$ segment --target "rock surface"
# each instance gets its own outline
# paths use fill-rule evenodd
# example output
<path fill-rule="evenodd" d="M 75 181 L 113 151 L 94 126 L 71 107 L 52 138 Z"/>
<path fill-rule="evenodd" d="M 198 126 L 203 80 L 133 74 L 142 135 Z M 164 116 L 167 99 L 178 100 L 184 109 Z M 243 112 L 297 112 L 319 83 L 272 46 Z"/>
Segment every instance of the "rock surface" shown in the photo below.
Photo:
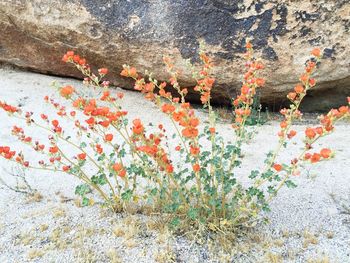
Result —
<path fill-rule="evenodd" d="M 1 0 L 0 5 L 0 61 L 43 73 L 67 76 L 81 77 L 78 72 L 61 62 L 61 56 L 68 50 L 73 50 L 85 56 L 92 65 L 109 67 L 111 72 L 108 77 L 117 85 L 131 89 L 132 83 L 118 76 L 123 64 L 130 64 L 141 70 L 150 69 L 159 80 L 167 80 L 161 56 L 169 54 L 174 56 L 177 66 L 183 73 L 180 79 L 182 85 L 190 87 L 195 84 L 186 68 L 185 58 L 196 62 L 200 39 L 204 40 L 214 59 L 217 82 L 215 91 L 213 95 L 216 102 L 222 104 L 227 103 L 240 87 L 240 82 L 243 70 L 242 48 L 246 37 L 251 37 L 258 54 L 262 57 L 266 65 L 265 74 L 268 80 L 261 96 L 261 102 L 269 105 L 276 110 L 286 101 L 285 96 L 295 83 L 303 69 L 303 64 L 313 46 L 325 48 L 322 64 L 316 76 L 319 84 L 304 102 L 304 110 L 320 110 L 344 104 L 346 96 L 350 94 L 350 6 L 349 0 L 319 1 L 284 0 L 264 1 L 241 0 L 237 1 L 219 0 L 176 0 L 137 0 L 133 1 L 113 0 Z"/>

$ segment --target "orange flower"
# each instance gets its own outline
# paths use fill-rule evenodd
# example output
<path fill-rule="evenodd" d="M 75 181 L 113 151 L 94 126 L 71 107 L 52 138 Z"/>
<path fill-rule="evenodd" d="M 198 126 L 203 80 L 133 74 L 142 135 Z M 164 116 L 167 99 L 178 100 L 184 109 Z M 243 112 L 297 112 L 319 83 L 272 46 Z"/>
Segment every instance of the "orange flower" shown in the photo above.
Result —
<path fill-rule="evenodd" d="M 321 157 L 326 159 L 330 157 L 331 153 L 332 153 L 330 149 L 326 148 L 324 148 L 320 151 Z"/>
<path fill-rule="evenodd" d="M 129 68 L 128 66 L 123 66 L 124 68 L 120 74 L 122 76 L 134 78 L 137 78 L 138 76 L 136 69 L 137 68 L 131 67 L 133 68 Z"/>
<path fill-rule="evenodd" d="M 80 56 L 78 55 L 74 55 L 73 57 L 73 61 L 76 63 L 78 63 L 80 59 Z"/>
<path fill-rule="evenodd" d="M 282 121 L 280 124 L 280 127 L 283 129 L 285 129 L 288 125 L 286 121 Z"/>
<path fill-rule="evenodd" d="M 261 78 L 257 78 L 256 81 L 257 86 L 260 87 L 264 86 L 265 82 L 265 79 Z"/>
<path fill-rule="evenodd" d="M 316 85 L 316 80 L 314 78 L 310 78 L 309 81 L 309 85 L 312 87 Z"/>
<path fill-rule="evenodd" d="M 175 106 L 170 104 L 163 104 L 161 108 L 163 109 L 161 110 L 165 113 L 169 113 L 167 114 L 174 112 L 175 110 Z"/>
<path fill-rule="evenodd" d="M 303 74 L 300 78 L 300 80 L 304 83 L 306 83 L 309 78 L 310 77 L 306 74 Z"/>
<path fill-rule="evenodd" d="M 311 163 L 315 163 L 319 161 L 321 157 L 321 155 L 317 153 L 314 153 L 311 157 Z"/>
<path fill-rule="evenodd" d="M 342 114 L 347 114 L 345 113 L 349 112 L 349 107 L 347 106 L 342 106 L 339 108 L 339 112 Z"/>
<path fill-rule="evenodd" d="M 305 153 L 304 158 L 305 160 L 309 160 L 310 159 L 312 155 L 309 153 Z"/>
<path fill-rule="evenodd" d="M 321 50 L 318 48 L 314 48 L 311 53 L 312 55 L 316 57 L 320 57 L 321 55 Z"/>
<path fill-rule="evenodd" d="M 195 156 L 199 154 L 200 150 L 198 147 L 196 147 L 190 146 L 190 153 Z"/>
<path fill-rule="evenodd" d="M 198 129 L 194 128 L 186 128 L 182 130 L 182 135 L 187 138 L 194 138 L 198 136 Z"/>
<path fill-rule="evenodd" d="M 106 68 L 102 68 L 98 69 L 98 71 L 100 75 L 104 75 L 108 74 L 108 69 Z"/>
<path fill-rule="evenodd" d="M 287 137 L 290 139 L 296 135 L 298 133 L 294 130 L 292 130 L 288 133 Z"/>
<path fill-rule="evenodd" d="M 323 133 L 323 128 L 321 127 L 316 127 L 316 129 L 315 129 L 317 134 L 322 135 Z"/>
<path fill-rule="evenodd" d="M 86 153 L 81 153 L 77 155 L 78 159 L 81 160 L 85 160 L 86 158 Z"/>
<path fill-rule="evenodd" d="M 109 142 L 111 142 L 113 139 L 113 135 L 111 134 L 106 134 L 105 136 L 105 140 Z"/>
<path fill-rule="evenodd" d="M 247 40 L 246 47 L 247 49 L 251 49 L 252 48 L 252 44 L 248 41 Z"/>
<path fill-rule="evenodd" d="M 61 96 L 67 98 L 71 96 L 75 90 L 72 86 L 68 85 L 66 86 L 61 88 L 60 93 Z"/>
<path fill-rule="evenodd" d="M 134 134 L 139 134 L 143 133 L 144 129 L 144 128 L 140 119 L 134 119 L 133 121 L 133 125 L 134 125 L 132 129 Z"/>
<path fill-rule="evenodd" d="M 123 165 L 120 163 L 115 163 L 112 167 L 114 171 L 118 172 L 122 170 L 123 169 Z"/>
<path fill-rule="evenodd" d="M 241 93 L 245 95 L 248 94 L 250 89 L 249 88 L 247 85 L 243 85 L 241 89 Z"/>
<path fill-rule="evenodd" d="M 49 148 L 49 152 L 54 154 L 58 152 L 58 150 L 59 150 L 57 146 L 54 146 Z"/>
<path fill-rule="evenodd" d="M 126 170 L 125 169 L 121 169 L 123 170 L 119 171 L 118 175 L 123 178 L 123 176 L 124 178 L 126 174 Z"/>
<path fill-rule="evenodd" d="M 62 167 L 63 171 L 65 171 L 66 172 L 70 170 L 71 167 L 69 166 L 64 166 Z"/>
<path fill-rule="evenodd" d="M 79 108 L 85 105 L 86 102 L 85 99 L 81 98 L 76 99 L 73 103 L 72 102 L 73 107 L 78 108 L 79 106 Z"/>
<path fill-rule="evenodd" d="M 170 174 L 171 173 L 174 171 L 173 165 L 169 164 L 166 166 L 166 172 Z"/>
<path fill-rule="evenodd" d="M 274 164 L 273 167 L 277 172 L 281 171 L 283 167 L 281 166 L 283 165 L 278 164 Z"/>
<path fill-rule="evenodd" d="M 85 121 L 86 123 L 90 125 L 94 125 L 95 123 L 95 119 L 92 117 L 91 117 Z"/>
<path fill-rule="evenodd" d="M 106 128 L 110 125 L 110 121 L 109 120 L 105 120 L 98 123 L 100 124 L 100 125 Z"/>
<path fill-rule="evenodd" d="M 86 59 L 82 58 L 84 59 L 80 59 L 78 62 L 79 65 L 85 65 L 86 63 Z"/>
<path fill-rule="evenodd" d="M 59 124 L 58 120 L 54 120 L 53 119 L 52 124 L 54 127 L 58 127 L 59 125 Z"/>
<path fill-rule="evenodd" d="M 194 172 L 199 172 L 200 170 L 200 165 L 197 163 L 192 166 Z"/>
<path fill-rule="evenodd" d="M 294 101 L 297 95 L 295 92 L 290 92 L 289 94 L 288 92 L 287 98 L 291 100 L 292 101 Z"/>
<path fill-rule="evenodd" d="M 195 127 L 197 127 L 199 124 L 199 119 L 195 118 L 191 118 L 190 120 L 190 124 L 189 122 L 190 126 Z"/>
<path fill-rule="evenodd" d="M 100 144 L 96 144 L 96 152 L 100 154 L 102 154 L 103 150 L 103 149 Z"/>
<path fill-rule="evenodd" d="M 294 89 L 295 92 L 298 93 L 302 93 L 304 91 L 304 87 L 301 85 L 297 85 Z"/>
<path fill-rule="evenodd" d="M 209 131 L 211 134 L 215 134 L 216 130 L 214 127 L 210 127 L 209 130 Z"/>
<path fill-rule="evenodd" d="M 316 135 L 316 133 L 314 129 L 312 128 L 307 128 L 305 131 L 306 137 L 310 138 L 308 139 L 313 139 Z"/>
<path fill-rule="evenodd" d="M 181 145 L 180 147 L 179 145 L 175 147 L 176 152 L 177 151 L 180 151 L 181 149 Z"/>

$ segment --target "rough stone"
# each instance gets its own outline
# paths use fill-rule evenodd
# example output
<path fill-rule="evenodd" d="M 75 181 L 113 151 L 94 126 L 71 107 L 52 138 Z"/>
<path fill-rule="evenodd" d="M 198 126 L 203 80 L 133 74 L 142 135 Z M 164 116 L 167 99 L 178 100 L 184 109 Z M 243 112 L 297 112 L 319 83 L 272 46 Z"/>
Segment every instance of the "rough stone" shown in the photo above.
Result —
<path fill-rule="evenodd" d="M 163 65 L 162 55 L 173 55 L 177 66 L 182 72 L 180 83 L 189 88 L 195 84 L 184 60 L 189 59 L 196 64 L 198 60 L 198 51 L 200 39 L 205 41 L 216 66 L 214 73 L 217 79 L 215 90 L 213 94 L 215 102 L 221 104 L 229 103 L 229 99 L 239 90 L 243 71 L 243 63 L 242 55 L 245 38 L 250 36 L 258 54 L 267 66 L 264 73 L 268 80 L 261 94 L 261 102 L 277 110 L 288 101 L 285 96 L 296 83 L 311 49 L 315 46 L 324 47 L 324 58 L 316 77 L 318 81 L 317 88 L 309 94 L 304 104 L 304 110 L 323 110 L 346 103 L 344 97 L 350 95 L 350 63 L 348 58 L 350 54 L 350 4 L 348 0 L 320 1 L 282 0 L 240 0 L 236 1 L 220 0 L 130 0 L 1 0 L 0 5 L 0 61 L 43 73 L 77 77 L 82 76 L 60 61 L 62 54 L 69 50 L 74 50 L 86 57 L 92 65 L 108 67 L 112 72 L 108 76 L 116 85 L 132 89 L 132 83 L 118 76 L 123 64 L 133 65 L 142 71 L 146 69 L 151 70 L 159 80 L 166 80 L 168 76 Z"/>

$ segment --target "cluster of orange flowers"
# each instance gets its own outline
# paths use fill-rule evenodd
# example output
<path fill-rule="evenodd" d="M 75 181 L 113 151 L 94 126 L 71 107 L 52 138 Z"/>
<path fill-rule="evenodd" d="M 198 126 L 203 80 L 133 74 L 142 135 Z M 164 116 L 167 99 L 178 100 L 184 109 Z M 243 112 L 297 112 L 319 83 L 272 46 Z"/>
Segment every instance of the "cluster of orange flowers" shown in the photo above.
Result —
<path fill-rule="evenodd" d="M 327 148 L 323 148 L 319 153 L 315 153 L 311 154 L 312 153 L 306 153 L 304 156 L 304 160 L 308 160 L 312 163 L 315 163 L 323 159 L 328 159 L 332 157 L 332 152 L 331 150 Z"/>
<path fill-rule="evenodd" d="M 62 97 L 68 98 L 73 94 L 75 90 L 72 86 L 68 85 L 63 87 L 62 87 L 59 92 Z"/>
<path fill-rule="evenodd" d="M 140 119 L 134 119 L 133 121 L 133 125 L 132 130 L 134 135 L 140 135 L 144 133 L 144 127 Z"/>
<path fill-rule="evenodd" d="M 134 79 L 137 79 L 138 78 L 138 74 L 136 68 L 127 66 L 124 65 L 123 68 L 122 73 L 121 71 L 120 75 L 126 77 L 130 77 Z"/>
<path fill-rule="evenodd" d="M 16 152 L 17 151 L 11 151 L 10 147 L 8 146 L 0 146 L 0 155 L 7 159 L 11 159 L 15 156 Z"/>
<path fill-rule="evenodd" d="M 165 134 L 161 132 L 158 134 L 154 134 L 152 133 L 148 136 L 145 135 L 145 130 L 143 125 L 140 119 L 134 119 L 132 128 L 133 136 L 133 140 L 136 146 L 136 150 L 145 154 L 153 158 L 157 163 L 161 171 L 165 171 L 168 173 L 172 173 L 174 169 L 168 156 L 168 155 L 164 149 L 160 144 Z M 159 124 L 159 129 L 164 132 L 163 126 Z"/>
<path fill-rule="evenodd" d="M 13 106 L 10 105 L 4 102 L 1 102 L 0 100 L 0 108 L 1 108 L 6 111 L 10 113 L 14 113 L 19 111 L 19 109 L 17 107 Z"/>
<path fill-rule="evenodd" d="M 98 124 L 106 128 L 111 124 L 117 124 L 122 116 L 127 116 L 127 111 L 111 111 L 110 107 L 103 106 L 99 107 L 95 99 L 86 100 L 82 98 L 78 98 L 73 101 L 73 106 L 83 110 L 83 114 L 90 117 L 84 121 L 91 127 Z M 113 101 L 114 98 L 110 97 L 109 93 L 105 93 L 100 100 L 108 100 Z M 121 92 L 117 97 L 122 98 Z M 103 119 L 100 121 L 98 121 L 97 118 Z"/>
<path fill-rule="evenodd" d="M 86 65 L 86 59 L 82 58 L 78 55 L 77 55 L 72 51 L 67 51 L 62 58 L 63 63 L 64 62 L 68 62 L 73 61 L 73 62 L 83 66 L 84 65 Z"/>
<path fill-rule="evenodd" d="M 124 167 L 121 163 L 115 163 L 114 165 L 113 163 L 112 169 L 119 175 L 117 176 L 124 177 L 125 177 L 126 173 L 126 169 Z"/>
<path fill-rule="evenodd" d="M 293 92 L 288 93 L 287 98 L 297 107 L 289 108 L 290 109 L 283 108 L 280 112 L 285 118 L 280 124 L 281 130 L 277 133 L 281 140 L 286 137 L 285 136 L 289 139 L 293 138 L 297 133 L 295 130 L 289 130 L 293 119 L 298 119 L 303 115 L 298 109 L 300 103 L 306 94 L 307 91 L 314 86 L 315 86 L 316 82 L 314 78 L 311 78 L 311 74 L 312 74 L 316 67 L 317 61 L 320 57 L 321 53 L 320 49 L 316 48 L 310 53 L 315 57 L 308 61 L 304 71 L 300 78 L 301 83 L 297 84 L 294 88 Z"/>
<path fill-rule="evenodd" d="M 194 88 L 194 90 L 200 93 L 201 95 L 200 99 L 202 103 L 202 104 L 206 104 L 210 101 L 212 88 L 215 81 L 215 78 L 211 77 L 210 74 L 210 69 L 211 69 L 213 65 L 211 59 L 203 52 L 200 53 L 200 58 L 203 63 L 203 67 L 199 74 L 200 74 L 200 79 L 197 80 L 197 84 Z"/>
<path fill-rule="evenodd" d="M 9 146 L 0 146 L 0 156 L 4 157 L 4 158 L 9 160 L 13 160 L 14 156 L 16 155 L 16 151 L 12 150 L 11 149 Z M 16 162 L 24 166 L 25 167 L 29 167 L 29 162 L 24 160 L 24 157 L 22 153 L 19 153 L 14 160 Z"/>
<path fill-rule="evenodd" d="M 244 79 L 243 84 L 241 88 L 241 92 L 233 102 L 233 104 L 235 107 L 235 121 L 234 128 L 238 128 L 241 123 L 251 114 L 250 108 L 253 103 L 253 98 L 256 93 L 256 88 L 264 86 L 265 80 L 256 76 L 258 71 L 264 68 L 264 66 L 261 62 L 257 61 L 253 58 L 253 51 L 251 43 L 247 42 L 246 46 L 247 50 L 245 57 L 247 61 L 246 64 L 247 71 L 244 75 Z"/>
<path fill-rule="evenodd" d="M 327 115 L 321 116 L 320 120 L 321 126 L 315 127 L 316 128 L 309 127 L 305 130 L 306 142 L 306 149 L 310 150 L 312 148 L 311 144 L 319 138 L 333 131 L 334 127 L 334 122 L 346 116 L 350 116 L 350 110 L 349 106 L 342 106 L 338 109 L 332 109 Z M 323 159 L 327 159 L 331 157 L 332 153 L 330 149 L 324 148 L 318 153 L 306 153 L 304 156 L 304 160 L 308 160 L 312 163 L 315 163 Z M 350 105 L 350 98 L 348 98 L 348 102 Z"/>

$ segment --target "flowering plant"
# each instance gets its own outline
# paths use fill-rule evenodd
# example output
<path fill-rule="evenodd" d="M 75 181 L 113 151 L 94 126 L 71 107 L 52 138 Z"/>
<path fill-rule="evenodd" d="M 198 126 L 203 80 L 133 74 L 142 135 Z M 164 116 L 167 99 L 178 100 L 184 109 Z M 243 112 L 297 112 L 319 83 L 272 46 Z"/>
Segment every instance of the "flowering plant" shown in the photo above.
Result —
<path fill-rule="evenodd" d="M 240 93 L 233 101 L 234 120 L 232 126 L 234 142 L 227 142 L 217 129 L 217 116 L 211 104 L 211 93 L 215 80 L 211 73 L 213 66 L 212 60 L 204 52 L 200 50 L 201 69 L 193 74 L 196 84 L 194 91 L 199 93 L 202 104 L 208 111 L 208 123 L 201 125 L 195 111 L 186 100 L 188 89 L 181 87 L 178 81 L 179 72 L 175 70 L 171 57 L 165 57 L 164 61 L 170 76 L 169 83 L 158 81 L 148 72 L 142 75 L 133 67 L 124 65 L 121 75 L 132 79 L 136 82 L 134 88 L 144 94 L 145 98 L 153 102 L 172 122 L 174 134 L 168 135 L 168 128 L 159 122 L 156 128 L 146 126 L 139 118 L 129 121 L 127 112 L 120 105 L 123 95 L 112 90 L 105 77 L 108 73 L 108 69 L 102 68 L 95 74 L 85 59 L 69 50 L 63 57 L 63 61 L 73 65 L 85 76 L 84 84 L 95 89 L 93 94 L 69 85 L 63 87 L 55 85 L 60 95 L 70 103 L 70 110 L 52 97 L 46 96 L 44 100 L 55 108 L 58 116 L 52 117 L 42 113 L 37 116 L 30 112 L 22 112 L 19 108 L 0 101 L 0 107 L 13 117 L 23 120 L 27 125 L 35 127 L 49 133 L 47 144 L 36 140 L 29 136 L 22 127 L 13 126 L 12 134 L 39 154 L 46 156 L 35 165 L 26 158 L 22 152 L 18 152 L 7 146 L 0 146 L 0 156 L 28 168 L 68 173 L 80 179 L 82 184 L 77 186 L 75 192 L 82 197 L 82 205 L 92 205 L 94 201 L 92 191 L 96 192 L 107 206 L 116 211 L 128 211 L 132 206 L 147 207 L 172 215 L 172 225 L 177 225 L 183 220 L 206 225 L 213 229 L 246 225 L 253 221 L 262 210 L 269 210 L 269 203 L 283 186 L 296 187 L 292 177 L 300 175 L 300 168 L 303 163 L 314 163 L 332 158 L 334 153 L 327 148 L 315 152 L 312 147 L 316 141 L 333 132 L 335 122 L 350 116 L 349 106 L 343 106 L 320 117 L 320 126 L 305 129 L 304 147 L 300 153 L 291 159 L 290 163 L 278 163 L 278 154 L 297 133 L 292 128 L 293 121 L 302 117 L 299 107 L 307 92 L 315 86 L 316 82 L 312 76 L 322 55 L 320 49 L 314 49 L 297 86 L 287 96 L 291 103 L 290 108 L 280 110 L 283 117 L 278 134 L 278 147 L 268 153 L 264 162 L 265 166 L 261 171 L 253 170 L 246 175 L 250 180 L 248 185 L 241 183 L 236 173 L 236 169 L 241 166 L 244 157 L 242 147 L 249 140 L 247 123 L 257 89 L 265 85 L 265 80 L 258 75 L 264 67 L 263 63 L 254 57 L 252 45 L 247 41 L 245 54 L 246 68 Z M 72 128 L 68 125 L 64 128 L 63 122 L 72 123 L 76 138 L 71 136 Z M 64 147 L 66 144 L 77 153 L 73 157 Z M 169 84 L 176 95 L 168 90 Z"/>

